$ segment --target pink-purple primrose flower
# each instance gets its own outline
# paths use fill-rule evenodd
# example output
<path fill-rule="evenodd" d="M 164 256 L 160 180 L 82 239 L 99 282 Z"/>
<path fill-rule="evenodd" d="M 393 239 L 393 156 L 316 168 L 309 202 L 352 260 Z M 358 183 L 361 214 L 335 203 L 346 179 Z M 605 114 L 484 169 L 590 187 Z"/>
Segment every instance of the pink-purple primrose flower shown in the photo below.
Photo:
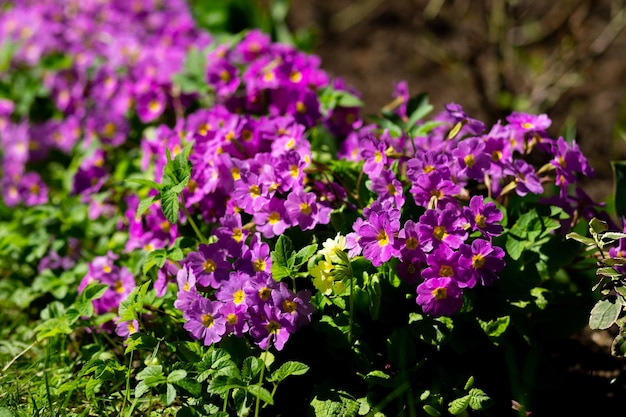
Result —
<path fill-rule="evenodd" d="M 175 261 L 168 260 L 158 273 L 155 288 L 159 298 L 175 290 L 174 307 L 180 311 L 188 334 L 209 346 L 229 335 L 250 337 L 259 347 L 282 349 L 292 333 L 311 322 L 314 311 L 311 301 L 313 286 L 298 290 L 273 278 L 271 253 L 278 237 L 285 234 L 341 233 L 341 249 L 351 259 L 362 255 L 374 268 L 388 263 L 417 295 L 416 303 L 427 315 L 452 315 L 463 307 L 463 291 L 494 284 L 505 265 L 505 253 L 493 240 L 504 232 L 503 215 L 496 204 L 507 194 L 543 194 L 544 183 L 553 182 L 560 192 L 553 203 L 568 212 L 581 200 L 568 194 L 577 177 L 594 173 L 575 143 L 548 137 L 549 117 L 515 113 L 490 128 L 467 115 L 459 104 L 451 103 L 434 117 L 435 125 L 416 136 L 383 129 L 360 118 L 357 104 L 330 106 L 321 99 L 329 93 L 358 98 L 358 93 L 320 69 L 320 58 L 274 42 L 259 30 L 247 31 L 239 40 L 220 44 L 196 27 L 182 1 L 159 2 L 158 9 L 150 1 L 72 2 L 74 13 L 65 14 L 65 0 L 37 3 L 17 1 L 0 15 L 0 37 L 21 44 L 13 64 L 34 66 L 41 57 L 54 53 L 67 54 L 70 66 L 50 73 L 45 82 L 56 117 L 48 121 L 27 120 L 9 99 L 0 99 L 0 144 L 2 148 L 2 195 L 6 207 L 48 204 L 51 187 L 32 166 L 52 151 L 77 157 L 70 191 L 90 207 L 90 220 L 115 215 L 112 156 L 138 142 L 141 173 L 160 183 L 168 160 L 190 146 L 191 175 L 180 200 L 179 224 L 170 224 L 157 201 L 139 213 L 140 198 L 124 196 L 118 230 L 128 235 L 123 252 L 94 257 L 78 291 L 92 281 L 108 285 L 107 291 L 94 304 L 97 313 L 114 312 L 136 285 L 134 274 L 122 263 L 127 254 L 170 248 L 185 232 L 188 215 L 209 225 L 210 236 Z M 186 54 L 194 48 L 205 56 L 204 87 L 213 94 L 214 105 L 200 109 L 194 93 L 182 93 L 172 76 L 182 70 Z M 335 141 L 333 158 L 358 169 L 364 190 L 353 190 L 341 176 L 328 171 L 317 139 L 329 136 Z M 408 122 L 408 86 L 401 82 L 394 93 L 395 113 Z M 124 338 L 140 330 L 141 320 L 118 322 L 114 330 Z M 46 257 L 41 268 L 58 268 L 75 260 L 55 252 Z M 550 163 L 537 171 L 525 158 L 535 149 L 546 154 Z M 356 212 L 354 223 L 331 226 L 331 215 L 341 211 Z M 327 253 L 326 265 L 324 295 L 332 291 L 332 253 Z M 16 30 L 12 22 L 25 19 L 32 23 L 27 30 Z M 144 129 L 139 138 L 136 125 Z"/>

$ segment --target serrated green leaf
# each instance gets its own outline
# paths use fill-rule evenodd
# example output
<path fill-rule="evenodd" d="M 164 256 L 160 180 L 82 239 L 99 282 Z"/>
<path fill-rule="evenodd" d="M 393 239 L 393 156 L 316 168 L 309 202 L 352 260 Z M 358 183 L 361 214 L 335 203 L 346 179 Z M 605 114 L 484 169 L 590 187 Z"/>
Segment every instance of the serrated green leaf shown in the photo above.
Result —
<path fill-rule="evenodd" d="M 142 267 L 142 273 L 146 276 L 147 272 L 155 266 L 158 268 L 162 268 L 167 260 L 167 253 L 165 249 L 157 249 L 152 251 L 147 254 Z"/>
<path fill-rule="evenodd" d="M 470 395 L 466 395 L 456 399 L 450 402 L 448 406 L 448 411 L 453 415 L 459 415 L 465 412 L 469 405 L 470 401 Z"/>
<path fill-rule="evenodd" d="M 129 353 L 136 350 L 146 350 L 153 351 L 158 344 L 158 340 L 149 334 L 142 332 L 135 332 L 129 336 L 129 337 L 126 341 L 126 345 L 125 354 Z"/>
<path fill-rule="evenodd" d="M 295 253 L 291 239 L 285 235 L 280 235 L 276 243 L 275 248 L 271 253 L 272 262 L 290 269 L 293 267 L 295 258 Z"/>
<path fill-rule="evenodd" d="M 342 391 L 331 390 L 330 392 L 324 393 L 321 395 L 316 395 L 311 402 L 316 417 L 354 417 L 357 415 L 360 405 L 350 394 Z"/>
<path fill-rule="evenodd" d="M 469 405 L 471 409 L 476 411 L 484 409 L 489 402 L 491 401 L 490 397 L 485 394 L 485 392 L 477 388 L 472 388 L 469 392 Z"/>
<path fill-rule="evenodd" d="M 594 330 L 601 329 L 606 329 L 612 326 L 618 318 L 621 311 L 622 310 L 621 305 L 614 300 L 606 299 L 598 301 L 591 311 L 589 322 L 589 327 Z"/>
<path fill-rule="evenodd" d="M 298 268 L 304 264 L 317 252 L 318 246 L 317 244 L 313 244 L 306 246 L 298 251 L 295 256 L 294 268 Z"/>
<path fill-rule="evenodd" d="M 247 387 L 247 391 L 257 397 L 261 399 L 265 404 L 273 405 L 274 403 L 273 397 L 269 391 L 258 384 L 254 384 Z"/>
<path fill-rule="evenodd" d="M 288 361 L 283 364 L 277 369 L 272 373 L 268 380 L 272 382 L 279 382 L 291 375 L 303 375 L 309 370 L 309 366 L 303 363 L 295 361 Z"/>
<path fill-rule="evenodd" d="M 162 192 L 161 204 L 161 208 L 163 213 L 166 218 L 170 223 L 175 224 L 178 222 L 179 214 L 179 194 L 175 192 L 168 188 Z"/>

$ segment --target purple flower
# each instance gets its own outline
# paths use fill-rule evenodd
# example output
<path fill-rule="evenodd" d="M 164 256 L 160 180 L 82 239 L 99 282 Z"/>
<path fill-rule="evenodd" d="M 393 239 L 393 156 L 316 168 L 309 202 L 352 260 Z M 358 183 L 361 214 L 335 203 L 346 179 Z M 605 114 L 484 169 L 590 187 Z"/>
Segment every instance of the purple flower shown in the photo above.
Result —
<path fill-rule="evenodd" d="M 516 185 L 515 190 L 518 195 L 522 197 L 530 192 L 534 194 L 542 194 L 544 190 L 540 180 L 535 172 L 534 167 L 523 160 L 519 159 L 515 159 L 513 164 L 506 167 L 504 171 L 505 174 L 513 175 Z"/>
<path fill-rule="evenodd" d="M 491 166 L 491 159 L 489 155 L 485 153 L 485 143 L 477 138 L 469 138 L 459 142 L 456 149 L 452 151 L 453 156 L 457 159 L 460 170 L 457 175 L 461 177 L 465 177 L 480 181 L 483 181 L 485 172 Z"/>
<path fill-rule="evenodd" d="M 312 192 L 306 192 L 302 190 L 291 191 L 284 204 L 288 216 L 291 220 L 291 225 L 297 225 L 303 230 L 311 230 L 318 224 L 328 224 L 330 221 L 330 208 L 317 203 L 316 198 L 316 194 Z"/>
<path fill-rule="evenodd" d="M 425 253 L 429 252 L 443 244 L 453 249 L 457 248 L 464 242 L 467 237 L 467 233 L 462 226 L 462 220 L 459 215 L 458 210 L 451 208 L 447 208 L 442 210 L 435 210 L 429 209 L 419 218 L 418 233 L 419 240 Z"/>
<path fill-rule="evenodd" d="M 551 121 L 546 114 L 536 115 L 518 112 L 513 112 L 512 114 L 506 117 L 507 122 L 516 128 L 524 132 L 542 132 L 549 128 L 551 124 Z"/>
<path fill-rule="evenodd" d="M 259 208 L 253 215 L 253 219 L 256 225 L 257 230 L 266 238 L 270 238 L 281 235 L 290 226 L 291 222 L 290 216 L 286 210 L 286 202 L 278 197 L 272 197 L 267 204 Z"/>
<path fill-rule="evenodd" d="M 427 256 L 427 267 L 422 272 L 423 279 L 442 278 L 446 277 L 453 278 L 458 281 L 460 275 L 460 271 L 458 265 L 458 261 L 460 253 L 451 249 L 445 245 L 441 245 Z"/>
<path fill-rule="evenodd" d="M 133 334 L 139 331 L 139 324 L 137 320 L 132 320 L 130 321 L 118 321 L 116 324 L 115 333 L 119 336 L 125 339 L 129 338 Z"/>
<path fill-rule="evenodd" d="M 453 182 L 449 173 L 444 171 L 433 171 L 429 173 L 424 173 L 417 175 L 413 182 L 410 190 L 414 198 L 415 203 L 419 206 L 430 208 L 456 202 L 454 196 L 461 192 L 461 187 Z"/>
<path fill-rule="evenodd" d="M 383 137 L 379 139 L 372 135 L 363 139 L 360 144 L 361 156 L 365 162 L 363 166 L 363 172 L 367 174 L 372 178 L 378 177 L 387 164 L 387 159 L 386 150 L 388 146 Z"/>
<path fill-rule="evenodd" d="M 469 134 L 474 135 L 478 135 L 483 133 L 487 129 L 484 123 L 476 119 L 470 118 L 464 111 L 461 106 L 455 103 L 450 103 L 445 105 L 445 109 L 452 120 L 456 123 L 461 123 L 463 131 L 465 131 Z"/>
<path fill-rule="evenodd" d="M 226 280 L 231 269 L 231 264 L 226 260 L 225 253 L 219 245 L 213 243 L 211 244 L 200 244 L 197 252 L 190 252 L 187 256 L 184 263 L 191 270 L 197 278 L 198 284 L 203 287 L 209 287 L 218 288 L 221 281 Z"/>
<path fill-rule="evenodd" d="M 248 299 L 247 301 L 246 289 L 251 286 L 250 282 L 251 278 L 250 275 L 240 271 L 232 271 L 230 274 L 228 279 L 221 283 L 220 287 L 215 294 L 216 299 L 224 303 L 232 303 L 237 306 L 241 305 L 246 307 Z"/>
<path fill-rule="evenodd" d="M 417 294 L 416 303 L 420 305 L 424 313 L 432 315 L 436 317 L 443 316 L 450 316 L 461 308 L 463 303 L 462 296 L 462 291 L 459 287 L 454 279 L 450 278 L 435 278 L 426 280 L 419 285 L 416 290 Z"/>
<path fill-rule="evenodd" d="M 264 304 L 256 314 L 252 315 L 251 320 L 249 333 L 253 340 L 261 349 L 265 350 L 271 345 L 275 346 L 277 350 L 281 351 L 288 339 L 293 328 L 286 315 L 282 313 L 279 307 L 268 304 Z"/>
<path fill-rule="evenodd" d="M 197 291 L 196 284 L 196 277 L 192 270 L 188 269 L 185 265 L 177 272 L 176 279 L 178 286 L 177 298 L 174 302 L 174 307 L 184 312 L 188 310 L 194 302 L 198 300 L 201 296 Z"/>
<path fill-rule="evenodd" d="M 220 341 L 226 330 L 226 319 L 220 311 L 222 303 L 201 297 L 188 309 L 184 315 L 186 321 L 183 327 L 190 332 L 195 339 L 203 341 L 204 345 L 209 346 Z"/>
<path fill-rule="evenodd" d="M 420 251 L 414 254 L 411 253 L 403 254 L 401 262 L 398 264 L 397 269 L 398 276 L 404 280 L 408 284 L 415 285 L 421 280 L 421 272 L 424 267 L 425 261 L 425 255 Z"/>
<path fill-rule="evenodd" d="M 374 266 L 379 266 L 393 257 L 400 258 L 400 252 L 395 241 L 396 235 L 400 228 L 399 215 L 400 210 L 379 204 L 368 207 L 370 208 L 363 211 L 366 219 L 355 232 L 358 234 L 358 244 L 363 250 L 364 257 L 372 262 Z"/>
<path fill-rule="evenodd" d="M 568 143 L 560 136 L 552 147 L 554 158 L 551 162 L 556 169 L 556 184 L 560 186 L 563 194 L 565 194 L 567 185 L 576 182 L 578 173 L 591 177 L 595 173 L 580 150 L 576 142 Z"/>
<path fill-rule="evenodd" d="M 372 178 L 369 188 L 378 195 L 380 200 L 390 199 L 398 209 L 402 208 L 405 201 L 403 191 L 402 184 L 396 179 L 392 170 L 384 169 L 379 176 Z"/>
<path fill-rule="evenodd" d="M 494 202 L 489 202 L 485 203 L 482 195 L 472 196 L 468 207 L 463 207 L 463 214 L 467 219 L 473 230 L 479 230 L 485 237 L 498 236 L 503 232 L 504 228 L 498 223 L 502 220 L 503 216 L 502 212 L 497 207 Z"/>
<path fill-rule="evenodd" d="M 308 290 L 302 290 L 296 293 L 290 290 L 285 283 L 280 282 L 278 288 L 272 292 L 272 298 L 273 304 L 279 308 L 283 314 L 291 324 L 294 332 L 299 327 L 310 323 L 314 308 L 310 301 L 312 296 Z"/>
<path fill-rule="evenodd" d="M 458 261 L 460 267 L 469 275 L 464 280 L 468 287 L 472 287 L 479 282 L 484 286 L 488 286 L 494 283 L 498 278 L 495 273 L 503 269 L 505 265 L 504 256 L 504 252 L 500 247 L 492 246 L 490 242 L 481 239 L 477 239 L 472 242 L 471 246 L 464 244 L 459 249 L 461 256 Z"/>
<path fill-rule="evenodd" d="M 220 57 L 213 53 L 207 59 L 208 63 L 206 77 L 208 85 L 214 89 L 218 97 L 225 97 L 234 94 L 240 84 L 240 80 L 238 76 L 238 72 L 236 67 L 230 63 L 228 59 Z"/>

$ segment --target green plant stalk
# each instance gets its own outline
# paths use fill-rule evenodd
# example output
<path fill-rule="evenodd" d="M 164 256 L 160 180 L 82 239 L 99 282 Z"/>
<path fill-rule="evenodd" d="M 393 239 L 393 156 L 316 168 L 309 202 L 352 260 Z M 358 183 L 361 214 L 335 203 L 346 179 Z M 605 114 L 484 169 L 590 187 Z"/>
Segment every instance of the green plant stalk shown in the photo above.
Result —
<path fill-rule="evenodd" d="M 57 413 L 55 413 L 51 396 L 49 383 L 48 376 L 48 369 L 50 354 L 49 349 L 50 351 L 49 346 L 50 344 L 48 342 L 48 347 L 44 364 L 44 379 L 47 399 L 51 417 L 55 417 Z"/>
<path fill-rule="evenodd" d="M 182 196 L 182 192 L 180 196 L 181 200 L 181 206 L 184 213 L 189 223 L 197 236 L 202 243 L 206 243 L 208 241 L 207 240 L 200 231 L 192 217 L 188 211 L 186 207 L 183 195 Z"/>
<path fill-rule="evenodd" d="M 350 345 L 352 345 L 352 335 L 353 324 L 354 302 L 354 298 L 353 294 L 354 290 L 354 278 L 351 273 L 350 283 L 349 302 L 349 327 L 348 340 Z"/>
<path fill-rule="evenodd" d="M 120 414 L 123 415 L 124 410 L 127 402 L 130 402 L 130 379 L 133 357 L 133 351 L 131 351 L 129 361 L 128 368 L 126 376 L 126 390 L 125 394 L 123 398 L 122 407 Z"/>
<path fill-rule="evenodd" d="M 259 378 L 259 389 L 260 387 L 261 389 L 264 378 L 264 374 L 266 366 L 265 361 L 266 360 L 262 360 L 263 364 Z M 255 408 L 255 412 L 254 416 L 257 417 L 259 416 L 260 406 L 260 396 L 257 392 Z M 271 344 L 272 335 L 271 333 L 268 337 L 268 342 L 265 351 L 266 357 L 269 350 L 269 348 Z"/>

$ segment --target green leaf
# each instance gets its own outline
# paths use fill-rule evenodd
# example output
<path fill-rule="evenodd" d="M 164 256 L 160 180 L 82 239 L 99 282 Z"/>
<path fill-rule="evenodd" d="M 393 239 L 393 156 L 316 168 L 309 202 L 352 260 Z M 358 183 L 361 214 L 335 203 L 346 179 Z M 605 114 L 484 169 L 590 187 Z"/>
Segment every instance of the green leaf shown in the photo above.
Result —
<path fill-rule="evenodd" d="M 626 339 L 623 334 L 623 332 L 618 335 L 614 339 L 611 347 L 611 351 L 612 355 L 619 357 L 625 357 L 626 355 Z"/>
<path fill-rule="evenodd" d="M 626 216 L 626 161 L 612 161 L 611 164 L 613 172 L 614 178 L 613 182 L 614 186 L 613 194 L 615 209 L 615 215 L 620 218 Z"/>
<path fill-rule="evenodd" d="M 275 280 L 279 280 L 283 278 L 291 276 L 293 271 L 296 257 L 296 254 L 294 250 L 292 241 L 285 235 L 281 235 L 276 242 L 275 250 L 270 253 L 272 261 L 272 275 Z"/>
<path fill-rule="evenodd" d="M 227 395 L 229 391 L 236 388 L 247 389 L 247 384 L 243 382 L 240 378 L 235 378 L 224 376 L 217 376 L 212 379 L 209 385 L 208 390 L 209 393 L 215 394 L 223 397 L 223 396 Z"/>
<path fill-rule="evenodd" d="M 274 371 L 268 379 L 268 381 L 275 382 L 279 382 L 283 380 L 287 377 L 291 375 L 303 375 L 309 370 L 309 366 L 303 363 L 295 361 L 288 361 L 281 365 L 279 368 Z"/>
<path fill-rule="evenodd" d="M 129 336 L 126 342 L 126 348 L 124 353 L 127 354 L 133 351 L 138 350 L 147 350 L 152 351 L 156 348 L 158 344 L 158 340 L 149 334 L 142 332 L 135 332 Z"/>
<path fill-rule="evenodd" d="M 568 239 L 572 239 L 588 246 L 591 246 L 596 244 L 595 240 L 591 238 L 583 236 L 577 233 L 573 232 L 566 234 L 566 238 Z"/>
<path fill-rule="evenodd" d="M 167 253 L 165 249 L 157 249 L 148 253 L 142 267 L 142 271 L 145 276 L 150 269 L 151 269 L 155 266 L 158 268 L 162 268 L 167 260 Z"/>
<path fill-rule="evenodd" d="M 318 246 L 317 244 L 311 244 L 301 249 L 296 253 L 295 257 L 294 268 L 298 268 L 304 264 L 317 252 Z"/>
<path fill-rule="evenodd" d="M 165 400 L 165 404 L 169 406 L 173 403 L 176 397 L 176 391 L 175 387 L 171 384 L 167 382 L 166 389 Z"/>
<path fill-rule="evenodd" d="M 161 189 L 161 185 L 156 182 L 156 181 L 148 179 L 142 178 L 131 178 L 126 180 L 128 182 L 135 183 L 144 186 L 146 186 L 152 189 L 159 190 Z"/>
<path fill-rule="evenodd" d="M 407 104 L 407 112 L 408 120 L 406 124 L 408 128 L 412 127 L 415 123 L 431 112 L 434 107 L 429 103 L 428 94 L 426 93 L 420 93 L 410 98 Z"/>
<path fill-rule="evenodd" d="M 618 318 L 622 308 L 620 304 L 615 302 L 615 300 L 607 299 L 603 299 L 596 303 L 591 312 L 589 323 L 590 328 L 595 330 L 600 329 L 606 329 L 612 326 Z"/>
<path fill-rule="evenodd" d="M 464 413 L 469 405 L 470 401 L 470 395 L 466 395 L 456 399 L 451 402 L 448 407 L 448 411 L 453 415 L 458 415 Z"/>
<path fill-rule="evenodd" d="M 359 402 L 346 392 L 334 390 L 329 390 L 331 391 L 316 395 L 311 402 L 316 417 L 356 417 L 360 407 Z"/>
<path fill-rule="evenodd" d="M 135 398 L 139 398 L 143 396 L 144 394 L 150 390 L 150 386 L 149 388 L 144 381 L 140 381 L 136 386 L 134 392 L 134 394 Z"/>
<path fill-rule="evenodd" d="M 469 405 L 471 409 L 476 411 L 484 409 L 491 400 L 489 396 L 488 396 L 481 390 L 476 388 L 472 388 L 469 392 L 469 398 L 470 396 Z"/>
<path fill-rule="evenodd" d="M 187 372 L 182 369 L 178 369 L 173 371 L 168 375 L 167 380 L 167 381 L 171 383 L 179 381 L 183 379 L 187 376 Z"/>
<path fill-rule="evenodd" d="M 170 223 L 175 224 L 178 222 L 179 212 L 179 194 L 174 191 L 170 189 L 162 191 L 161 202 L 161 206 L 163 214 Z"/>
<path fill-rule="evenodd" d="M 441 412 L 432 406 L 428 404 L 427 404 L 423 406 L 423 410 L 429 415 L 432 417 L 437 417 L 441 416 Z"/>
<path fill-rule="evenodd" d="M 272 394 L 269 391 L 258 384 L 254 384 L 256 385 L 251 385 L 247 387 L 247 391 L 259 398 L 266 404 L 273 405 L 274 403 Z"/>
<path fill-rule="evenodd" d="M 136 217 L 140 217 L 153 205 L 155 201 L 159 200 L 161 197 L 160 193 L 157 195 L 145 198 L 140 201 L 136 212 Z"/>

